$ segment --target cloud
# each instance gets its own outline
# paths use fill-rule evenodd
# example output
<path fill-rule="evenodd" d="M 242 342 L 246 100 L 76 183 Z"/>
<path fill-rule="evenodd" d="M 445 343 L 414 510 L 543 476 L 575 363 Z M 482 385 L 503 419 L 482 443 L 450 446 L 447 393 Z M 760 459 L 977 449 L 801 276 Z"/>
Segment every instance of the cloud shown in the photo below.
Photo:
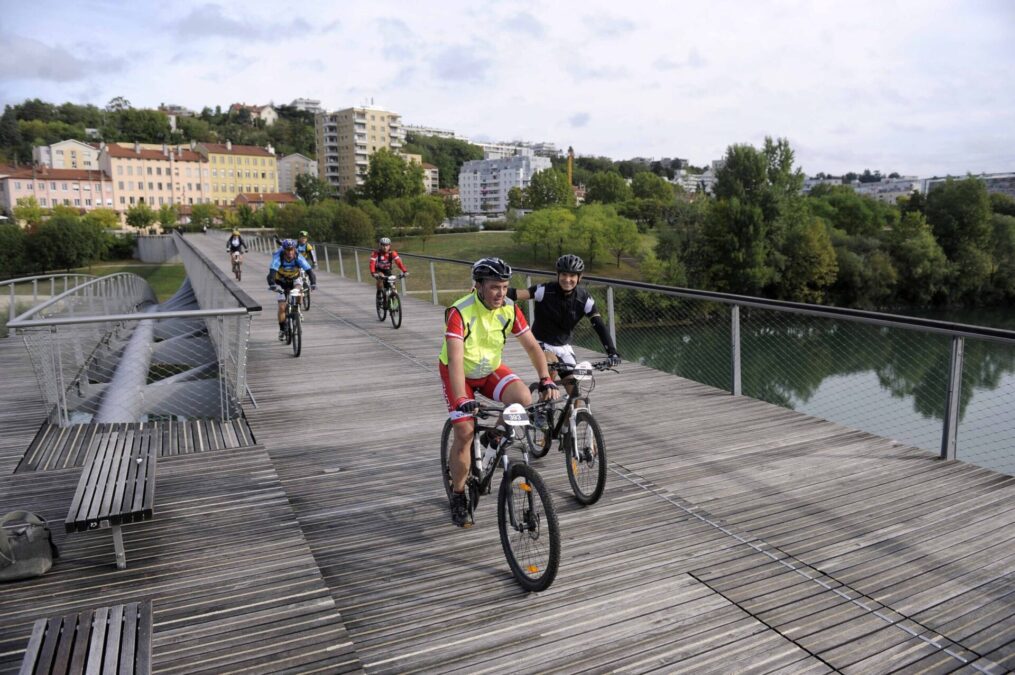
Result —
<path fill-rule="evenodd" d="M 415 46 L 418 41 L 415 34 L 402 20 L 397 18 L 386 17 L 374 21 L 384 43 L 382 50 L 383 56 L 387 59 L 397 61 L 407 61 L 415 59 Z"/>
<path fill-rule="evenodd" d="M 122 58 L 101 57 L 97 58 L 82 58 L 71 53 L 62 47 L 52 47 L 32 38 L 9 34 L 0 36 L 0 41 L 4 46 L 0 51 L 0 80 L 22 80 L 35 79 L 59 82 L 68 82 L 78 80 L 97 73 L 109 73 L 123 70 L 126 63 Z"/>
<path fill-rule="evenodd" d="M 188 15 L 171 25 L 180 38 L 190 40 L 212 37 L 243 39 L 261 41 L 271 39 L 282 39 L 300 36 L 313 32 L 313 28 L 304 20 L 300 18 L 294 19 L 286 24 L 274 23 L 269 27 L 260 22 L 247 19 L 237 19 L 226 16 L 221 6 L 216 4 L 206 4 L 192 10 Z M 333 26 L 337 22 L 333 22 L 328 26 Z"/>
<path fill-rule="evenodd" d="M 625 66 L 590 66 L 578 63 L 572 63 L 567 66 L 568 71 L 576 81 L 580 82 L 590 80 L 615 80 L 626 79 L 630 76 L 630 72 Z"/>
<path fill-rule="evenodd" d="M 590 115 L 584 111 L 571 116 L 568 120 L 569 123 L 572 128 L 579 128 L 584 127 L 590 122 Z"/>
<path fill-rule="evenodd" d="M 537 38 L 543 37 L 546 32 L 545 26 L 528 12 L 520 12 L 500 24 L 500 28 Z"/>
<path fill-rule="evenodd" d="M 461 46 L 447 47 L 429 59 L 435 76 L 439 79 L 450 82 L 481 82 L 486 78 L 486 74 L 493 62 L 489 59 L 477 56 L 477 49 Z"/>
<path fill-rule="evenodd" d="M 667 71 L 688 68 L 697 69 L 705 66 L 706 62 L 699 53 L 696 48 L 692 47 L 689 51 L 687 59 L 682 61 L 678 61 L 673 59 L 667 55 L 661 56 L 654 61 L 653 66 L 656 70 Z"/>
<path fill-rule="evenodd" d="M 604 15 L 595 17 L 587 16 L 582 19 L 584 23 L 596 36 L 606 38 L 614 38 L 631 32 L 636 29 L 636 24 L 626 18 Z"/>

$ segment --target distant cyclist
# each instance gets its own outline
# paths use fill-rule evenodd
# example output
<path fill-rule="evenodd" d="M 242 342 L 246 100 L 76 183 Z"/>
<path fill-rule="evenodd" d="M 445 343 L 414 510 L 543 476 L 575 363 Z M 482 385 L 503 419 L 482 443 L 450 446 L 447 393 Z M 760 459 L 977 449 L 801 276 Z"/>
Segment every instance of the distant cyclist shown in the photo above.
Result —
<path fill-rule="evenodd" d="M 316 269 L 318 266 L 316 251 L 313 245 L 308 242 L 308 232 L 305 230 L 300 231 L 297 246 L 297 253 L 302 256 Z"/>
<path fill-rule="evenodd" d="M 285 307 L 287 292 L 294 288 L 302 288 L 301 270 L 305 271 L 310 281 L 312 291 L 316 289 L 316 277 L 312 266 L 297 251 L 297 241 L 290 239 L 285 239 L 280 241 L 280 249 L 274 253 L 267 277 L 269 291 L 278 292 L 278 308 L 279 340 L 285 341 Z"/>
<path fill-rule="evenodd" d="M 535 300 L 535 310 L 532 331 L 543 349 L 565 365 L 573 366 L 577 363 L 572 345 L 574 330 L 583 317 L 587 317 L 597 334 L 612 365 L 619 365 L 621 360 L 611 337 L 590 294 L 580 283 L 585 268 L 583 260 L 575 254 L 562 255 L 556 262 L 557 281 L 534 285 L 526 289 L 510 289 L 507 296 L 515 301 Z"/>
<path fill-rule="evenodd" d="M 375 277 L 377 290 L 383 290 L 383 280 L 391 271 L 393 265 L 396 264 L 405 275 L 409 274 L 397 251 L 392 249 L 391 240 L 387 237 L 381 237 L 378 241 L 378 248 L 372 252 L 369 266 L 370 274 Z"/>
<path fill-rule="evenodd" d="M 248 248 L 241 235 L 239 229 L 234 229 L 231 235 L 227 241 L 227 252 L 231 257 L 233 253 L 242 253 L 247 252 Z"/>
<path fill-rule="evenodd" d="M 502 360 L 502 353 L 509 333 L 519 339 L 540 379 L 539 390 L 542 399 L 557 399 L 560 393 L 549 375 L 544 356 L 518 307 L 506 296 L 512 268 L 500 258 L 483 258 L 472 265 L 472 276 L 476 286 L 472 292 L 455 302 L 447 311 L 443 347 L 439 357 L 439 369 L 444 397 L 454 431 L 450 459 L 453 488 L 450 503 L 452 522 L 459 527 L 469 527 L 468 508 L 464 490 L 470 464 L 469 451 L 475 431 L 474 413 L 480 407 L 474 396 L 477 391 L 492 400 L 506 404 L 517 403 L 527 406 L 531 404 L 531 395 L 527 386 Z"/>

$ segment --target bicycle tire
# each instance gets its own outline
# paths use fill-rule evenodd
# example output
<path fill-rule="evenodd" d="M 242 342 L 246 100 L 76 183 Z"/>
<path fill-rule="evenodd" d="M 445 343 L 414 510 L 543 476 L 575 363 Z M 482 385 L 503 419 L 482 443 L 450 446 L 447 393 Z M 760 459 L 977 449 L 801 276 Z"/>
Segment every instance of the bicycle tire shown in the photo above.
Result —
<path fill-rule="evenodd" d="M 534 425 L 531 429 L 533 445 L 530 449 L 530 455 L 535 458 L 541 458 L 545 456 L 552 446 L 553 442 L 552 432 L 555 422 L 555 416 L 553 408 L 547 408 L 543 411 L 546 416 L 547 428 L 541 428 Z M 533 383 L 529 386 L 533 400 L 538 400 L 538 384 Z"/>
<path fill-rule="evenodd" d="M 382 290 L 378 289 L 376 292 L 375 305 L 378 320 L 383 322 L 387 315 L 387 305 L 385 296 Z"/>
<path fill-rule="evenodd" d="M 516 580 L 525 591 L 536 592 L 546 590 L 553 582 L 558 571 L 560 556 L 560 535 L 557 515 L 547 487 L 537 471 L 531 466 L 516 462 L 505 471 L 498 494 L 498 524 L 502 546 L 510 568 Z M 513 509 L 520 517 L 519 530 L 510 523 L 509 509 Z"/>
<path fill-rule="evenodd" d="M 293 335 L 293 324 L 292 317 L 287 308 L 287 313 L 285 325 L 285 345 L 292 345 Z"/>
<path fill-rule="evenodd" d="M 402 308 L 399 295 L 393 291 L 389 298 L 389 312 L 392 325 L 394 329 L 398 329 L 401 325 L 402 321 Z"/>
<path fill-rule="evenodd" d="M 309 311 L 311 304 L 311 292 L 309 288 L 303 288 L 303 307 L 304 311 Z"/>
<path fill-rule="evenodd" d="M 450 501 L 452 490 L 450 461 L 451 437 L 453 430 L 453 426 L 450 419 L 447 419 L 443 428 L 441 436 L 441 462 L 443 481 L 447 497 Z"/>
<path fill-rule="evenodd" d="M 600 499 L 604 490 L 607 476 L 606 451 L 601 430 L 597 422 L 588 410 L 579 409 L 574 412 L 575 426 L 575 433 L 568 436 L 567 450 L 565 460 L 568 478 L 576 500 L 584 506 L 592 505 Z M 575 456 L 575 444 L 579 445 L 577 451 L 578 457 Z"/>
<path fill-rule="evenodd" d="M 302 333 L 301 320 L 298 313 L 292 317 L 293 323 L 293 331 L 292 344 L 294 357 L 299 357 L 302 349 Z"/>

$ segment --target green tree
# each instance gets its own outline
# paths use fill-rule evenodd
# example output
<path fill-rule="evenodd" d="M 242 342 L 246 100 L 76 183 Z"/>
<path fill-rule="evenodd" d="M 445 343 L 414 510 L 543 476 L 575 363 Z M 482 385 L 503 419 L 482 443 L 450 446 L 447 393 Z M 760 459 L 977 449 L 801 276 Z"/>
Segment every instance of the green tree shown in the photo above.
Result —
<path fill-rule="evenodd" d="M 992 300 L 998 303 L 1015 300 L 1015 216 L 995 212 L 991 219 L 992 231 L 991 241 L 992 259 L 992 266 L 990 276 L 990 283 L 992 291 Z"/>
<path fill-rule="evenodd" d="M 363 186 L 363 192 L 366 197 L 378 203 L 388 198 L 411 197 L 423 194 L 423 170 L 421 166 L 408 163 L 390 150 L 381 148 L 371 156 L 369 172 Z"/>
<path fill-rule="evenodd" d="M 110 99 L 105 108 L 106 112 L 116 113 L 131 109 L 131 102 L 122 96 L 118 96 Z"/>
<path fill-rule="evenodd" d="M 210 228 L 214 227 L 215 220 L 220 217 L 219 209 L 216 205 L 208 203 L 195 204 L 191 209 L 191 224 L 199 229 Z"/>
<path fill-rule="evenodd" d="M 13 216 L 18 223 L 24 223 L 30 228 L 36 228 L 42 224 L 44 215 L 44 211 L 38 203 L 34 196 L 17 198 L 16 205 L 13 210 Z"/>
<path fill-rule="evenodd" d="M 126 221 L 128 225 L 140 231 L 150 226 L 155 222 L 157 217 L 155 212 L 149 207 L 147 203 L 142 201 L 128 208 L 126 214 Z"/>
<path fill-rule="evenodd" d="M 604 248 L 616 257 L 616 266 L 620 267 L 621 257 L 625 254 L 634 254 L 640 250 L 641 244 L 637 226 L 635 222 L 613 212 L 607 221 L 607 225 L 604 235 Z"/>
<path fill-rule="evenodd" d="M 357 207 L 339 202 L 336 206 L 336 220 L 334 226 L 334 240 L 338 243 L 352 245 L 370 245 L 374 240 L 374 228 L 368 215 Z"/>
<path fill-rule="evenodd" d="M 399 198 L 388 198 L 379 203 L 379 207 L 386 213 L 387 213 L 394 231 L 399 232 L 410 224 L 412 219 L 412 213 L 410 200 Z"/>
<path fill-rule="evenodd" d="M 84 221 L 97 227 L 102 230 L 115 229 L 120 228 L 120 220 L 118 214 L 113 209 L 105 208 L 96 208 L 86 213 L 83 217 Z"/>
<path fill-rule="evenodd" d="M 631 186 L 634 196 L 643 199 L 653 199 L 665 202 L 669 202 L 673 200 L 675 194 L 672 185 L 663 178 L 652 172 L 643 171 L 638 173 L 633 177 Z"/>
<path fill-rule="evenodd" d="M 294 202 L 277 211 L 274 218 L 274 226 L 279 236 L 292 238 L 296 237 L 301 230 L 307 230 L 312 241 L 317 242 L 323 236 L 325 241 L 330 238 L 331 232 L 330 226 L 316 231 L 309 226 L 308 219 L 308 207 L 302 202 Z"/>
<path fill-rule="evenodd" d="M 420 154 L 424 161 L 432 164 L 438 167 L 439 184 L 441 188 L 457 187 L 459 174 L 463 162 L 483 159 L 483 151 L 480 147 L 459 139 L 449 139 L 409 132 L 406 137 L 407 145 L 402 149 L 405 153 Z"/>
<path fill-rule="evenodd" d="M 560 208 L 550 208 L 532 212 L 517 221 L 514 236 L 515 241 L 532 246 L 533 258 L 553 259 L 562 254 L 565 242 L 569 240 L 569 236 L 576 219 L 575 215 L 570 209 Z"/>
<path fill-rule="evenodd" d="M 251 206 L 245 203 L 241 203 L 235 210 L 235 212 L 241 227 L 246 228 L 251 228 L 255 226 L 254 212 Z"/>
<path fill-rule="evenodd" d="M 519 187 L 516 186 L 509 189 L 507 194 L 508 206 L 509 209 L 518 210 L 526 208 L 525 203 L 525 192 Z"/>
<path fill-rule="evenodd" d="M 551 168 L 536 172 L 532 177 L 529 185 L 525 192 L 527 207 L 535 210 L 557 206 L 571 207 L 575 204 L 574 192 L 568 183 L 566 175 Z"/>
<path fill-rule="evenodd" d="M 27 268 L 25 256 L 27 235 L 24 230 L 14 223 L 6 222 L 0 222 L 0 279 L 6 279 L 16 277 Z"/>
<path fill-rule="evenodd" d="M 391 217 L 388 212 L 378 206 L 370 200 L 363 200 L 356 204 L 369 218 L 374 228 L 375 234 L 379 237 L 386 236 L 390 237 L 393 233 L 393 227 Z"/>
<path fill-rule="evenodd" d="M 462 214 L 461 199 L 456 195 L 449 194 L 442 197 L 446 218 L 456 218 Z"/>
<path fill-rule="evenodd" d="M 585 199 L 586 203 L 595 203 L 610 204 L 623 202 L 632 198 L 634 194 L 631 187 L 619 173 L 612 171 L 592 174 L 588 182 Z"/>
<path fill-rule="evenodd" d="M 786 264 L 782 272 L 780 280 L 781 295 L 785 299 L 802 302 L 819 303 L 824 302 L 826 291 L 836 279 L 838 270 L 836 256 L 826 225 L 819 219 L 813 217 L 790 227 L 782 253 L 786 259 Z"/>
<path fill-rule="evenodd" d="M 569 245 L 578 251 L 589 267 L 595 265 L 598 260 L 611 252 L 606 247 L 611 222 L 617 219 L 616 211 L 612 207 L 593 204 L 577 209 L 576 219 L 570 230 L 568 241 Z M 562 246 L 556 254 L 563 254 Z"/>
<path fill-rule="evenodd" d="M 295 183 L 296 194 L 305 203 L 309 206 L 332 196 L 333 190 L 331 184 L 326 181 L 308 173 L 304 173 L 297 176 Z"/>
<path fill-rule="evenodd" d="M 935 239 L 923 214 L 917 210 L 905 214 L 898 225 L 886 237 L 887 247 L 898 275 L 896 293 L 900 301 L 913 305 L 923 306 L 943 300 L 947 294 L 949 266 L 946 256 Z"/>
<path fill-rule="evenodd" d="M 412 221 L 414 228 L 419 228 L 424 250 L 427 241 L 433 234 L 436 228 L 444 221 L 445 215 L 443 201 L 439 198 L 424 196 L 420 196 L 412 200 Z"/>
<path fill-rule="evenodd" d="M 997 193 L 990 193 L 989 196 L 990 207 L 993 213 L 1011 216 L 1015 216 L 1015 199 L 1005 194 Z"/>
<path fill-rule="evenodd" d="M 175 227 L 179 219 L 179 211 L 175 204 L 162 204 L 157 213 L 157 220 L 164 231 L 169 230 Z"/>
<path fill-rule="evenodd" d="M 970 248 L 983 251 L 987 248 L 991 234 L 989 197 L 984 183 L 976 178 L 970 177 L 961 180 L 949 179 L 930 190 L 927 196 L 926 215 L 935 236 L 949 260 L 956 261 L 963 252 L 967 260 L 972 260 L 971 253 L 964 250 Z"/>

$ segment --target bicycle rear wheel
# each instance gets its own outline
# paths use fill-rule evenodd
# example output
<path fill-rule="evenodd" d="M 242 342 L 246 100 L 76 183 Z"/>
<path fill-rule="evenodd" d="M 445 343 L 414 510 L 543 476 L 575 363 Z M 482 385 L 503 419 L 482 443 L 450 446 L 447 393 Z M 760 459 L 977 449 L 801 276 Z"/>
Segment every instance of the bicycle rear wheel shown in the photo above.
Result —
<path fill-rule="evenodd" d="M 536 470 L 525 464 L 512 464 L 504 474 L 498 494 L 498 524 L 503 550 L 515 579 L 526 591 L 535 592 L 546 590 L 553 582 L 558 571 L 560 556 L 560 535 L 556 513 L 547 488 Z"/>
<path fill-rule="evenodd" d="M 292 330 L 292 345 L 294 357 L 300 357 L 302 346 L 302 333 L 301 320 L 298 313 L 292 317 L 293 332 Z"/>
<path fill-rule="evenodd" d="M 375 303 L 377 316 L 379 321 L 384 321 L 387 314 L 387 305 L 383 290 L 378 289 L 376 292 L 376 296 Z"/>
<path fill-rule="evenodd" d="M 567 441 L 566 465 L 568 478 L 577 501 L 583 505 L 592 505 L 601 498 L 606 482 L 606 450 L 599 425 L 588 410 L 579 409 L 574 412 L 576 432 Z"/>
<path fill-rule="evenodd" d="M 390 296 L 389 301 L 389 309 L 391 321 L 393 328 L 397 330 L 400 326 L 402 321 L 402 309 L 399 295 L 393 291 Z"/>

